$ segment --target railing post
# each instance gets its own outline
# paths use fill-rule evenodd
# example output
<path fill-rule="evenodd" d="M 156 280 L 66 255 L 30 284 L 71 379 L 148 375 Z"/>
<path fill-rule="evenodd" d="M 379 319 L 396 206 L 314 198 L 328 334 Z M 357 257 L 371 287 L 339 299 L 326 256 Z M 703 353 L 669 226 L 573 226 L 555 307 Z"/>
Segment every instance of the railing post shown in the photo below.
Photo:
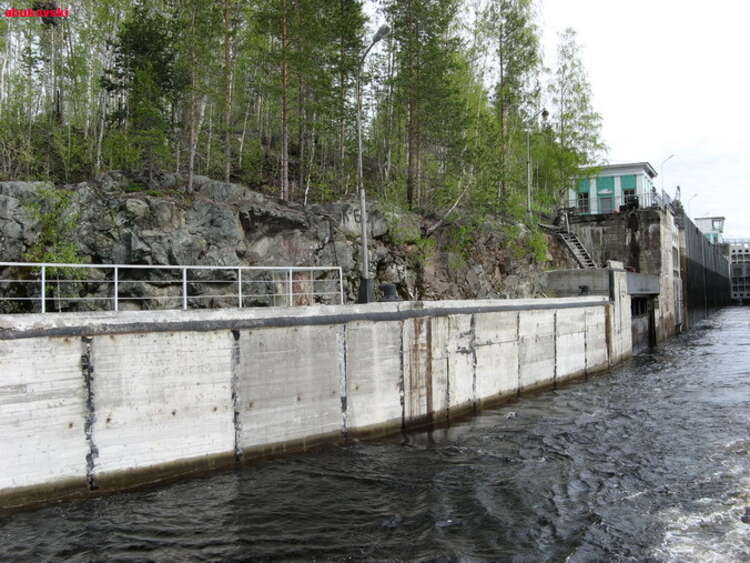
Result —
<path fill-rule="evenodd" d="M 343 280 L 343 277 L 342 268 L 338 266 L 339 280 L 340 304 L 343 305 L 344 303 Z"/>
<path fill-rule="evenodd" d="M 46 314 L 46 286 L 45 288 L 46 280 L 46 266 L 42 265 L 41 270 L 41 312 Z"/>
<path fill-rule="evenodd" d="M 292 270 L 293 269 L 289 268 L 288 273 L 288 291 L 289 303 L 289 307 L 293 307 L 293 292 L 292 281 L 293 277 Z"/>
<path fill-rule="evenodd" d="M 182 302 L 183 300 L 182 306 L 183 310 L 187 310 L 187 268 L 182 267 Z"/>
<path fill-rule="evenodd" d="M 239 308 L 243 308 L 242 287 L 242 269 L 238 267 L 238 294 Z"/>
<path fill-rule="evenodd" d="M 119 311 L 118 294 L 118 272 L 119 268 L 115 265 L 114 270 L 114 311 Z"/>

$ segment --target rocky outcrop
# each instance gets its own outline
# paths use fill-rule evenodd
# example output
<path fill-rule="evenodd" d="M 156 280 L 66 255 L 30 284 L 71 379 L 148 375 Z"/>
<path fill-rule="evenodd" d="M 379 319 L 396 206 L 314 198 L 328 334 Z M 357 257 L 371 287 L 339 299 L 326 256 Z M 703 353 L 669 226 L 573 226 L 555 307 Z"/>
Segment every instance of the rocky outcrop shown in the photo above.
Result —
<path fill-rule="evenodd" d="M 347 301 L 356 300 L 360 264 L 359 237 L 359 206 L 356 200 L 304 206 L 297 203 L 286 203 L 237 185 L 196 176 L 194 193 L 185 192 L 183 179 L 176 175 L 164 175 L 152 186 L 133 185 L 132 180 L 116 172 L 107 174 L 94 181 L 56 188 L 72 193 L 71 212 L 78 216 L 73 236 L 86 262 L 101 263 L 167 265 L 340 266 L 344 272 Z M 448 299 L 457 298 L 528 297 L 540 294 L 539 274 L 543 268 L 526 256 L 512 256 L 501 223 L 488 223 L 475 237 L 476 243 L 467 251 L 457 252 L 449 229 L 438 229 L 426 243 L 421 234 L 436 221 L 415 214 L 389 209 L 373 203 L 368 211 L 370 242 L 370 274 L 376 278 L 376 287 L 385 282 L 394 283 L 403 299 Z M 0 254 L 2 261 L 21 261 L 27 249 L 37 241 L 41 227 L 28 210 L 45 185 L 41 183 L 0 182 Z M 150 296 L 169 293 L 168 284 L 146 283 L 135 293 Z M 549 254 L 549 262 L 560 261 Z"/>

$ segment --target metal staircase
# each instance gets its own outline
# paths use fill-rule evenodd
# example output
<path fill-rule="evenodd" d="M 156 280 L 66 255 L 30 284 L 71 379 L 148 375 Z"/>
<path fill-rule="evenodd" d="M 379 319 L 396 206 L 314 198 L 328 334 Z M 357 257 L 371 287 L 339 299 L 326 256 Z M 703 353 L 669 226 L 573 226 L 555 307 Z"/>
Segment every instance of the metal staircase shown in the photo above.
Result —
<path fill-rule="evenodd" d="M 597 266 L 589 252 L 580 241 L 575 233 L 563 230 L 558 230 L 558 236 L 563 242 L 565 246 L 573 256 L 581 269 L 596 269 Z"/>

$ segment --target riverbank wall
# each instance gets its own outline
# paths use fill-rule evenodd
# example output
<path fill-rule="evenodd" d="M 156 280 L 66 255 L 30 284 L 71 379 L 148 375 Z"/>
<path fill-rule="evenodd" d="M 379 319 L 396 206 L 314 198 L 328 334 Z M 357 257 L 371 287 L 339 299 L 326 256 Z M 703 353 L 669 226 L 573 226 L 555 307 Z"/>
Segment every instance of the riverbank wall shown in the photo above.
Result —
<path fill-rule="evenodd" d="M 623 272 L 614 272 L 613 295 L 551 299 L 414 302 L 240 310 L 0 315 L 0 430 L 3 436 L 0 460 L 0 509 L 140 486 L 325 443 L 441 423 L 486 405 L 603 370 L 631 355 L 630 305 Z"/>

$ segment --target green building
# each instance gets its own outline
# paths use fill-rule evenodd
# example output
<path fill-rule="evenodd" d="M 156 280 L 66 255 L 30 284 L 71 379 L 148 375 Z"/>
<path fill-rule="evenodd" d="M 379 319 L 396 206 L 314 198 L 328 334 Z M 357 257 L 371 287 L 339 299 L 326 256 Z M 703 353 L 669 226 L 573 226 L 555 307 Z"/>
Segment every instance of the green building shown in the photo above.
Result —
<path fill-rule="evenodd" d="M 606 214 L 618 211 L 622 206 L 649 207 L 653 205 L 662 205 L 662 196 L 657 193 L 653 181 L 657 174 L 653 167 L 647 162 L 616 164 L 603 166 L 592 169 L 596 174 L 579 178 L 575 190 L 569 190 L 569 198 L 568 207 L 574 207 L 580 214 Z"/>

